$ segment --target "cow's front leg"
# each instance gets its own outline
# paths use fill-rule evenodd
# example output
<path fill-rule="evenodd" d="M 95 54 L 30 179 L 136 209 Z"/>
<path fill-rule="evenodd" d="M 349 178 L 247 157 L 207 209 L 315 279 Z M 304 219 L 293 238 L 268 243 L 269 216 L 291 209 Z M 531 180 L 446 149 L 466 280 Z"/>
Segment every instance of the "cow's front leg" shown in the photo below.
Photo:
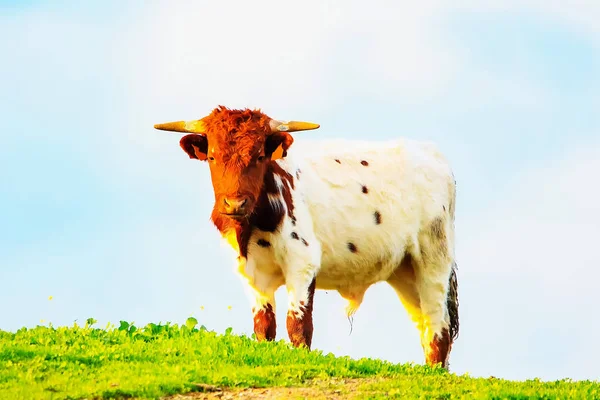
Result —
<path fill-rule="evenodd" d="M 254 332 L 257 340 L 262 341 L 266 340 L 271 341 L 275 340 L 276 336 L 276 316 L 275 291 L 283 282 L 282 276 L 272 276 L 261 272 L 251 268 L 252 275 L 242 275 L 245 286 L 250 299 L 252 314 L 253 314 Z M 252 268 L 252 262 L 248 265 Z"/>
<path fill-rule="evenodd" d="M 264 341 L 262 340 L 273 341 L 276 337 L 276 327 L 275 304 L 274 292 L 270 293 L 261 293 L 255 291 L 254 301 L 252 303 L 252 310 L 255 336 L 258 341 Z"/>
<path fill-rule="evenodd" d="M 308 275 L 288 275 L 286 284 L 289 301 L 286 323 L 289 337 L 292 344 L 296 347 L 306 347 L 310 349 L 312 341 L 313 331 L 313 319 L 312 315 L 313 309 L 313 301 L 316 283 L 314 274 Z"/>

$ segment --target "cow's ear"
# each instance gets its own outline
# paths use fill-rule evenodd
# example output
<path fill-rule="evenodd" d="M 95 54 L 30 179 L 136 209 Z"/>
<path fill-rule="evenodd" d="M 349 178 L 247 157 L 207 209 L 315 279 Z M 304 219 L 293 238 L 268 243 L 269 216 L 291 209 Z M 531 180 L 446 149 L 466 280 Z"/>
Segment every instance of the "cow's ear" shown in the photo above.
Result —
<path fill-rule="evenodd" d="M 287 155 L 287 151 L 292 144 L 294 140 L 292 136 L 288 133 L 284 132 L 278 132 L 272 134 L 267 137 L 265 145 L 265 152 L 268 157 L 272 160 L 276 160 L 284 157 Z"/>
<path fill-rule="evenodd" d="M 181 138 L 180 143 L 181 148 L 186 152 L 191 159 L 197 159 L 204 162 L 207 158 L 208 146 L 207 137 L 201 134 L 189 134 Z"/>

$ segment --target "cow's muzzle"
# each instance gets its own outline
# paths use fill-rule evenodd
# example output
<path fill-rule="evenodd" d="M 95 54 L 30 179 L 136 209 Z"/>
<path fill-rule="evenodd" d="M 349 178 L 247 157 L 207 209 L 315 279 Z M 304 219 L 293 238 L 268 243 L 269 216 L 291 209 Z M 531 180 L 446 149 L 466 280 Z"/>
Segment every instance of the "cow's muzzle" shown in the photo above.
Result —
<path fill-rule="evenodd" d="M 248 198 L 240 197 L 241 198 L 224 197 L 223 202 L 221 214 L 222 214 L 234 219 L 241 219 L 246 217 L 250 202 Z"/>

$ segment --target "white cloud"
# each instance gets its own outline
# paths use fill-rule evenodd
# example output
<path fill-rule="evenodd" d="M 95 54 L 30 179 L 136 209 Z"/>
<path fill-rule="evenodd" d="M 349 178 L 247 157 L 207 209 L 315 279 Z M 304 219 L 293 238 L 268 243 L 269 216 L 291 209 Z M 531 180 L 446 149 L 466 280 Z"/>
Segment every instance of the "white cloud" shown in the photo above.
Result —
<path fill-rule="evenodd" d="M 559 0 L 546 1 L 542 0 L 485 0 L 481 1 L 475 0 L 460 0 L 450 3 L 451 2 L 440 1 L 441 4 L 451 4 L 452 9 L 463 11 L 472 11 L 494 13 L 508 12 L 509 13 L 526 13 L 544 17 L 554 22 L 559 23 L 575 31 L 588 35 L 595 40 L 597 44 L 600 44 L 600 27 L 597 22 L 600 17 L 600 3 L 594 0 L 577 0 L 566 2 Z"/>
<path fill-rule="evenodd" d="M 442 33 L 432 28 L 431 20 L 433 9 L 414 7 L 388 2 L 375 6 L 357 2 L 350 5 L 346 2 L 334 1 L 322 2 L 312 1 L 296 4 L 269 1 L 258 7 L 252 3 L 183 2 L 174 7 L 165 1 L 148 8 L 129 31 L 115 43 L 118 53 L 119 69 L 125 68 L 132 102 L 138 105 L 146 97 L 164 100 L 160 107 L 162 114 L 194 116 L 208 111 L 220 102 L 234 106 L 260 106 L 277 115 L 284 114 L 283 110 L 326 109 L 330 104 L 343 102 L 348 95 L 372 94 L 383 95 L 396 91 L 415 97 L 426 96 L 444 86 L 451 77 L 457 62 L 443 40 Z"/>
<path fill-rule="evenodd" d="M 368 101 L 390 101 L 395 104 L 411 104 L 430 103 L 436 99 L 451 100 L 454 92 L 459 97 L 463 109 L 499 104 L 518 109 L 539 110 L 559 100 L 551 89 L 536 81 L 535 71 L 527 70 L 527 59 L 509 69 L 488 71 L 471 51 L 446 29 L 447 18 L 459 12 L 528 13 L 579 29 L 585 16 L 596 13 L 598 6 L 582 2 L 575 6 L 554 2 L 507 2 L 463 0 L 459 2 L 440 1 L 417 6 L 403 2 L 379 1 L 375 2 L 307 1 L 300 5 L 271 1 L 261 3 L 261 7 L 249 3 L 179 2 L 177 8 L 166 2 L 152 3 L 121 27 L 123 34 L 116 35 L 112 54 L 115 71 L 128 89 L 123 92 L 131 119 L 127 130 L 130 137 L 139 137 L 139 125 L 150 126 L 157 121 L 203 116 L 219 103 L 234 107 L 261 107 L 275 118 L 290 119 L 312 116 L 325 119 L 330 110 L 342 108 L 350 99 L 363 98 Z M 145 146 L 159 146 L 152 138 Z M 567 17 L 572 14 L 580 15 L 580 19 Z"/>

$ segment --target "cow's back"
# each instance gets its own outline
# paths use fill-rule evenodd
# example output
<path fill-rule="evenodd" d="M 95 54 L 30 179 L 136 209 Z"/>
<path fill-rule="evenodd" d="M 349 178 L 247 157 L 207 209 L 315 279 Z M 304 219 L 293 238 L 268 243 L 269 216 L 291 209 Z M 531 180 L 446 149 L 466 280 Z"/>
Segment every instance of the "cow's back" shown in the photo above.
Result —
<path fill-rule="evenodd" d="M 450 201 L 453 179 L 451 170 L 446 161 L 433 144 L 404 140 L 389 142 L 365 142 L 340 140 L 333 141 L 294 143 L 294 152 L 290 151 L 290 162 L 301 170 L 297 183 L 299 191 L 303 193 L 304 202 L 312 219 L 315 235 L 320 242 L 322 250 L 321 267 L 317 281 L 317 287 L 325 289 L 335 289 L 369 285 L 387 278 L 400 263 L 408 247 L 417 245 L 417 236 L 421 228 L 445 211 Z"/>

